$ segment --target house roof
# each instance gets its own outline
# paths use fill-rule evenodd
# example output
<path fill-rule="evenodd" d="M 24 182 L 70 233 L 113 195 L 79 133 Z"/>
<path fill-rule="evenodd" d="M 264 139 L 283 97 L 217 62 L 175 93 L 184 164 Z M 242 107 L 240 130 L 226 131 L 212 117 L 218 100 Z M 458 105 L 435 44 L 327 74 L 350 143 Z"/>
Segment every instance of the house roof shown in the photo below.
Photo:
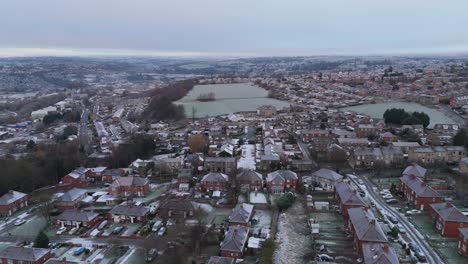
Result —
<path fill-rule="evenodd" d="M 371 210 L 363 207 L 352 208 L 348 209 L 348 213 L 350 221 L 354 228 L 356 235 L 360 241 L 375 242 L 388 242 L 386 236 L 380 226 L 377 222 Z"/>
<path fill-rule="evenodd" d="M 429 186 L 422 180 L 420 178 L 413 175 L 404 175 L 399 179 L 412 190 L 413 190 L 418 197 L 441 197 L 441 196 L 438 192 L 434 190 Z"/>
<path fill-rule="evenodd" d="M 135 187 L 142 186 L 149 184 L 149 181 L 145 178 L 134 176 L 129 176 L 127 177 L 116 177 L 114 181 L 112 183 L 110 187 L 115 187 L 126 186 L 130 187 L 131 186 Z"/>
<path fill-rule="evenodd" d="M 251 182 L 258 181 L 262 181 L 263 178 L 261 174 L 252 170 L 243 170 L 235 177 L 240 181 L 247 181 Z"/>
<path fill-rule="evenodd" d="M 191 201 L 187 200 L 169 200 L 160 207 L 163 209 L 173 210 L 182 211 L 190 211 L 195 209 L 195 207 L 193 203 Z"/>
<path fill-rule="evenodd" d="M 320 178 L 327 179 L 333 181 L 337 181 L 342 179 L 343 177 L 343 176 L 332 170 L 325 168 L 323 168 L 319 170 L 314 172 L 312 175 Z"/>
<path fill-rule="evenodd" d="M 118 205 L 111 209 L 109 213 L 115 215 L 121 215 L 134 216 L 139 217 L 147 215 L 149 212 L 149 208 L 141 206 L 129 205 Z"/>
<path fill-rule="evenodd" d="M 59 200 L 62 202 L 74 202 L 83 195 L 86 194 L 87 191 L 83 189 L 78 188 L 74 188 L 66 192 L 61 196 Z"/>
<path fill-rule="evenodd" d="M 213 256 L 209 258 L 208 264 L 232 264 L 236 263 L 235 260 L 236 259 L 230 258 L 217 256 Z"/>
<path fill-rule="evenodd" d="M 250 204 L 244 203 L 240 204 L 239 204 L 234 208 L 229 216 L 229 222 L 247 224 L 250 220 L 251 217 L 253 213 L 254 206 Z"/>
<path fill-rule="evenodd" d="M 468 217 L 464 215 L 461 211 L 452 204 L 448 202 L 447 203 L 443 203 L 431 204 L 430 205 L 437 214 L 445 221 L 449 222 L 453 222 L 468 223 Z"/>
<path fill-rule="evenodd" d="M 72 210 L 67 210 L 58 216 L 57 215 L 57 220 L 66 221 L 67 221 L 88 222 L 98 217 L 98 214 L 93 212 L 88 212 L 76 210 L 70 209 Z"/>
<path fill-rule="evenodd" d="M 364 201 L 357 191 L 351 187 L 351 186 L 348 182 L 342 181 L 335 184 L 335 188 L 336 192 L 340 199 L 342 204 L 347 205 L 351 205 L 366 206 L 365 202 Z"/>
<path fill-rule="evenodd" d="M 382 245 L 378 243 L 363 243 L 362 248 L 364 264 L 396 264 L 400 263 L 397 255 L 394 249 L 387 244 Z"/>
<path fill-rule="evenodd" d="M 235 252 L 242 252 L 245 247 L 248 237 L 249 230 L 247 227 L 243 226 L 234 226 L 229 228 L 221 245 L 220 250 Z"/>
<path fill-rule="evenodd" d="M 0 205 L 7 205 L 11 204 L 20 199 L 21 199 L 27 195 L 27 194 L 19 192 L 12 190 L 11 190 L 0 197 Z"/>
<path fill-rule="evenodd" d="M 24 261 L 35 262 L 49 253 L 50 253 L 50 249 L 36 248 L 22 247 L 10 246 L 12 247 L 8 247 L 0 252 L 0 259 L 4 258 L 5 259 L 17 260 Z"/>
<path fill-rule="evenodd" d="M 428 170 L 424 168 L 417 164 L 413 164 L 405 168 L 405 169 L 403 172 L 403 174 L 412 175 L 419 177 L 424 177 L 427 171 Z"/>
<path fill-rule="evenodd" d="M 278 170 L 268 174 L 267 179 L 269 182 L 277 179 L 281 179 L 282 181 L 289 180 L 297 180 L 298 178 L 297 174 L 294 172 L 290 170 Z"/>
<path fill-rule="evenodd" d="M 222 173 L 216 173 L 212 172 L 203 176 L 202 180 L 201 181 L 203 182 L 207 181 L 214 182 L 212 181 L 221 182 L 228 182 L 229 179 L 227 175 Z"/>
<path fill-rule="evenodd" d="M 236 162 L 236 158 L 234 157 L 206 157 L 205 160 L 205 162 L 224 162 L 228 163 L 229 162 L 234 163 Z"/>

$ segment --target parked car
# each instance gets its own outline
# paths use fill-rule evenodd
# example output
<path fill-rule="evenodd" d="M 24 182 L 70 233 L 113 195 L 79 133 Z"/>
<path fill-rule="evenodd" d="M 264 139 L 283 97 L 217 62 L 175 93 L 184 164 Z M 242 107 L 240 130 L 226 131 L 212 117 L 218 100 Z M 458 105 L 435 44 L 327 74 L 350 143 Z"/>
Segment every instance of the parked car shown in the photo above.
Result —
<path fill-rule="evenodd" d="M 59 235 L 63 234 L 67 229 L 66 227 L 61 227 L 57 230 L 56 234 Z"/>
<path fill-rule="evenodd" d="M 427 260 L 424 254 L 420 251 L 416 252 L 414 254 L 416 258 L 417 258 L 419 262 L 427 262 Z"/>
<path fill-rule="evenodd" d="M 387 218 L 390 222 L 394 224 L 398 224 L 399 222 L 394 216 L 388 215 Z"/>
<path fill-rule="evenodd" d="M 152 225 L 152 230 L 153 232 L 157 232 L 162 225 L 162 221 L 158 220 L 158 222 L 157 220 L 153 226 Z"/>
<path fill-rule="evenodd" d="M 158 236 L 163 236 L 164 235 L 166 231 L 166 227 L 161 227 L 158 232 L 158 234 L 157 232 Z"/>
<path fill-rule="evenodd" d="M 397 224 L 396 227 L 398 228 L 399 232 L 400 233 L 405 234 L 406 233 L 406 229 L 400 224 Z"/>
<path fill-rule="evenodd" d="M 360 185 L 364 185 L 364 183 L 362 179 L 358 179 L 357 181 Z"/>
<path fill-rule="evenodd" d="M 421 214 L 421 211 L 416 209 L 414 209 L 406 211 L 406 214 L 409 215 L 414 215 Z"/>
<path fill-rule="evenodd" d="M 26 221 L 23 219 L 19 219 L 15 221 L 14 224 L 15 226 L 19 226 L 25 223 Z"/>
<path fill-rule="evenodd" d="M 99 224 L 98 229 L 99 230 L 103 230 L 106 226 L 108 222 L 109 221 L 105 220 Z"/>
<path fill-rule="evenodd" d="M 393 195 L 391 194 L 385 194 L 381 196 L 385 199 L 392 199 L 393 197 Z"/>
<path fill-rule="evenodd" d="M 78 227 L 73 227 L 68 233 L 69 235 L 73 235 L 74 234 L 78 231 Z"/>
<path fill-rule="evenodd" d="M 124 227 L 123 226 L 119 226 L 115 228 L 114 229 L 112 232 L 112 234 L 120 234 L 124 229 Z"/>
<path fill-rule="evenodd" d="M 396 204 L 399 202 L 395 199 L 387 199 L 386 201 L 385 199 L 386 203 L 391 204 Z"/>
<path fill-rule="evenodd" d="M 390 194 L 390 191 L 387 189 L 382 189 L 384 190 L 380 191 L 381 196 L 382 195 L 386 194 Z"/>
<path fill-rule="evenodd" d="M 317 261 L 333 261 L 334 259 L 334 258 L 326 254 L 320 254 L 318 255 L 317 256 Z"/>
<path fill-rule="evenodd" d="M 409 243 L 408 244 L 408 248 L 412 251 L 416 253 L 416 252 L 420 252 L 421 251 L 420 249 L 415 243 L 411 242 Z"/>
<path fill-rule="evenodd" d="M 76 249 L 73 254 L 76 256 L 78 256 L 82 254 L 84 251 L 85 253 L 86 248 L 85 247 L 81 247 L 77 249 Z"/>

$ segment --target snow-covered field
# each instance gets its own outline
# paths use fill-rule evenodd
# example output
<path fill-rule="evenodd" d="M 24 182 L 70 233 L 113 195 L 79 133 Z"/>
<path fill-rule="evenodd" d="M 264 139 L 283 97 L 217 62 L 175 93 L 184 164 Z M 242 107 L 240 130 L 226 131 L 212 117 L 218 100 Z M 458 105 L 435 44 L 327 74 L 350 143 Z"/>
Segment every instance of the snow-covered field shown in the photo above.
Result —
<path fill-rule="evenodd" d="M 274 264 L 299 264 L 308 263 L 305 258 L 312 248 L 312 240 L 309 235 L 307 223 L 307 216 L 301 203 L 296 202 L 293 206 L 279 216 L 278 225 L 278 232 L 276 236 L 277 243 L 277 247 L 274 253 Z"/>

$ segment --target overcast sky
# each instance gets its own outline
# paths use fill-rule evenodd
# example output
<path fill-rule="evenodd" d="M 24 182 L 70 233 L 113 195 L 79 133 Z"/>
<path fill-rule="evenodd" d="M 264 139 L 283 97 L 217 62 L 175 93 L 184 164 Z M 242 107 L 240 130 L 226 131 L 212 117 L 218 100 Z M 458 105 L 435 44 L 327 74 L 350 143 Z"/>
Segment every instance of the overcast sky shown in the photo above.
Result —
<path fill-rule="evenodd" d="M 0 4 L 0 55 L 38 55 L 107 54 L 120 53 L 124 54 L 183 55 L 310 55 L 422 53 L 468 53 L 468 0 L 255 0 L 52 0 L 2 0 Z"/>

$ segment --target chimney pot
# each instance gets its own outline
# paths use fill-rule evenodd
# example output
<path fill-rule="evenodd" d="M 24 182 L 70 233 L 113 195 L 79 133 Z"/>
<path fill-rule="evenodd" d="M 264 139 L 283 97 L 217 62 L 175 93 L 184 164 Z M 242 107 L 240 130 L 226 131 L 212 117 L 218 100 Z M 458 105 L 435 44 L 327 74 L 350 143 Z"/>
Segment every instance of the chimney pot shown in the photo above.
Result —
<path fill-rule="evenodd" d="M 384 244 L 383 248 L 384 252 L 388 252 L 389 251 L 389 247 L 388 244 Z"/>

